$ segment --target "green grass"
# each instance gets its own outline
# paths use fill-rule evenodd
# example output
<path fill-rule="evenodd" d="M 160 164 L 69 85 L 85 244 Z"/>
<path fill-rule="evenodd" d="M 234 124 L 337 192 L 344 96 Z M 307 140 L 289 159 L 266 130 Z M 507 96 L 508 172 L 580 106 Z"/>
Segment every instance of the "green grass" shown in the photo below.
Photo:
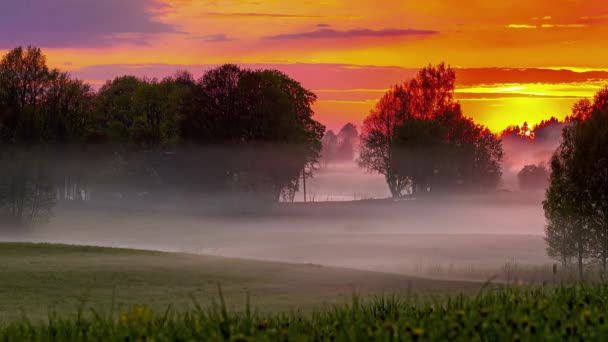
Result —
<path fill-rule="evenodd" d="M 307 265 L 299 265 L 133 250 L 41 244 L 0 244 L 0 341 L 135 341 L 197 341 L 201 340 L 262 341 L 449 341 L 522 341 L 571 340 L 608 341 L 608 285 L 566 286 L 555 288 L 513 288 L 483 287 L 478 283 L 436 281 L 395 275 Z"/>
<path fill-rule="evenodd" d="M 317 266 L 245 260 L 194 255 L 93 247 L 39 244 L 0 243 L 0 321 L 8 322 L 22 319 L 23 313 L 33 322 L 46 320 L 49 312 L 54 311 L 61 315 L 70 315 L 84 302 L 87 307 L 104 313 L 113 308 L 117 311 L 138 304 L 145 304 L 159 313 L 170 305 L 178 312 L 186 312 L 193 309 L 193 298 L 202 305 L 209 305 L 217 295 L 217 285 L 221 284 L 229 310 L 242 311 L 248 294 L 253 307 L 264 313 L 288 312 L 297 309 L 308 313 L 327 304 L 347 303 L 355 292 L 366 298 L 382 294 L 406 295 L 410 290 L 428 298 L 453 293 L 477 291 L 482 284 L 472 282 L 438 281 L 396 275 Z"/>
<path fill-rule="evenodd" d="M 395 297 L 380 297 L 368 303 L 361 303 L 355 298 L 350 305 L 336 306 L 315 312 L 311 315 L 294 313 L 288 315 L 255 313 L 247 309 L 239 313 L 227 309 L 220 294 L 217 304 L 208 308 L 198 307 L 189 312 L 177 313 L 167 310 L 157 312 L 145 306 L 137 306 L 117 314 L 93 312 L 89 316 L 82 311 L 74 312 L 73 316 L 66 318 L 51 315 L 45 324 L 37 325 L 23 321 L 0 326 L 0 340 L 9 341 L 21 340 L 38 341 L 54 340 L 59 341 L 85 340 L 90 341 L 136 340 L 161 341 L 324 341 L 445 341 L 605 341 L 608 337 L 608 286 L 564 287 L 554 289 L 510 289 L 496 290 L 478 295 L 453 297 L 444 302 L 432 304 L 418 304 Z"/>

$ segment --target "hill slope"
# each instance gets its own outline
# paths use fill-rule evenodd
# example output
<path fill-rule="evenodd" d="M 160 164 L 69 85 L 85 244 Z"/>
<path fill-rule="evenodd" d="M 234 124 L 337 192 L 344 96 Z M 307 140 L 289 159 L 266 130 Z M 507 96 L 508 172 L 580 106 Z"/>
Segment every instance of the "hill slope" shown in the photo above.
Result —
<path fill-rule="evenodd" d="M 307 265 L 255 261 L 195 255 L 94 247 L 41 244 L 1 243 L 0 248 L 0 304 L 0 319 L 18 319 L 24 311 L 28 318 L 37 319 L 46 317 L 50 309 L 63 313 L 72 313 L 83 301 L 85 308 L 91 307 L 103 312 L 134 304 L 146 304 L 159 309 L 165 308 L 169 305 L 178 310 L 192 308 L 194 297 L 201 305 L 217 298 L 217 284 L 221 284 L 228 306 L 238 310 L 244 307 L 247 294 L 251 294 L 251 305 L 262 311 L 287 311 L 291 309 L 309 310 L 327 303 L 343 303 L 355 292 L 364 296 L 384 294 L 406 294 L 410 290 L 420 295 L 436 295 L 478 289 L 479 283 L 448 281 L 437 281 L 398 275 Z"/>

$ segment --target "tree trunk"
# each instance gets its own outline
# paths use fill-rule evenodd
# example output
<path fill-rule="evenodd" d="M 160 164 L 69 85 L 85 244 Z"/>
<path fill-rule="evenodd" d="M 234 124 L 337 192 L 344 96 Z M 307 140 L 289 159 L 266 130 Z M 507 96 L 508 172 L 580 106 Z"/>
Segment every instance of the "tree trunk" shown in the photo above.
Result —
<path fill-rule="evenodd" d="M 602 252 L 602 271 L 604 278 L 606 275 L 607 262 L 608 252 L 608 225 L 605 223 L 603 226 L 603 231 Z"/>
<path fill-rule="evenodd" d="M 398 198 L 398 188 L 397 181 L 393 178 L 387 175 L 388 176 L 385 176 L 386 181 L 389 187 L 389 189 L 393 198 Z"/>
<path fill-rule="evenodd" d="M 577 255 L 578 259 L 578 265 L 579 281 L 582 283 L 584 279 L 583 274 L 583 247 L 581 239 L 579 237 L 578 246 L 578 251 Z"/>
<path fill-rule="evenodd" d="M 304 201 L 306 204 L 307 200 L 306 181 L 305 169 L 302 170 L 303 188 Z"/>

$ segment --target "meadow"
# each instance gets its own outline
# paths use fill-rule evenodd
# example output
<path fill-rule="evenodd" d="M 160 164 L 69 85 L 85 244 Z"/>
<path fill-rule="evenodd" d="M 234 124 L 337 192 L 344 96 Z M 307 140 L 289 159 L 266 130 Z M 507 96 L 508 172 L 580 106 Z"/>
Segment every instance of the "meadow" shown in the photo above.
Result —
<path fill-rule="evenodd" d="M 607 312 L 608 306 L 608 285 L 573 286 L 548 284 L 547 287 L 499 283 L 427 279 L 402 275 L 308 264 L 294 264 L 188 254 L 86 246 L 18 243 L 1 243 L 0 248 L 0 274 L 3 283 L 0 289 L 0 340 L 57 341 L 195 341 L 199 340 L 256 341 L 435 341 L 439 340 L 476 341 L 605 340 L 608 336 Z"/>
<path fill-rule="evenodd" d="M 209 306 L 194 305 L 192 311 L 176 312 L 170 306 L 161 311 L 156 311 L 147 306 L 137 305 L 117 313 L 93 311 L 87 312 L 82 305 L 70 315 L 64 316 L 51 313 L 44 324 L 34 324 L 24 320 L 0 325 L 0 339 L 6 341 L 18 340 L 41 341 L 225 341 L 461 341 L 604 341 L 608 337 L 607 310 L 608 286 L 600 285 L 588 287 L 569 287 L 525 289 L 510 288 L 485 290 L 481 288 L 477 295 L 462 295 L 450 297 L 433 303 L 417 302 L 415 297 L 378 297 L 365 302 L 354 296 L 350 304 L 327 307 L 309 314 L 294 312 L 287 314 L 264 314 L 253 310 L 247 301 L 243 311 L 232 311 L 227 308 L 221 288 L 218 288 L 217 300 Z"/>
<path fill-rule="evenodd" d="M 414 292 L 426 296 L 440 296 L 450 293 L 475 291 L 480 285 L 474 282 L 456 281 L 438 281 L 393 274 L 355 270 L 309 264 L 294 264 L 176 253 L 95 247 L 42 244 L 2 243 L 0 247 L 0 321 L 21 320 L 24 316 L 36 323 L 46 319 L 49 312 L 71 315 L 81 304 L 100 312 L 125 309 L 137 304 L 144 304 L 155 310 L 162 310 L 170 306 L 179 313 L 193 309 L 194 300 L 202 305 L 207 305 L 217 298 L 217 286 L 222 285 L 228 309 L 242 310 L 248 296 L 252 306 L 265 313 L 276 313 L 297 310 L 308 312 L 326 305 L 346 303 L 355 292 L 365 298 L 380 294 L 404 295 Z"/>
<path fill-rule="evenodd" d="M 484 198 L 466 198 L 456 202 L 406 202 L 299 203 L 269 208 L 267 212 L 248 214 L 197 213 L 185 207 L 157 208 L 118 205 L 92 207 L 76 204 L 59 206 L 49 225 L 16 232 L 3 232 L 3 240 L 26 241 L 0 243 L 0 340 L 158 340 L 233 340 L 358 341 L 371 340 L 560 340 L 564 338 L 600 340 L 607 334 L 602 311 L 606 309 L 608 289 L 602 286 L 576 287 L 568 285 L 571 275 L 560 268 L 555 276 L 541 235 L 520 233 L 517 229 L 538 227 L 534 221 L 505 220 L 491 225 L 490 215 L 472 215 L 480 210 L 501 210 L 513 214 L 531 211 L 536 199 L 521 203 L 517 195 L 505 194 L 491 202 Z"/>

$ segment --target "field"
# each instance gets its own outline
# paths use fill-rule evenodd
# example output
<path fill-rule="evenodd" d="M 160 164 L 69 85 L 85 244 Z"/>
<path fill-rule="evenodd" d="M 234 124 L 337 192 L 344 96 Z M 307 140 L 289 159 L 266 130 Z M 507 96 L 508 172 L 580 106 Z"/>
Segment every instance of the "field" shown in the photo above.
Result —
<path fill-rule="evenodd" d="M 365 302 L 354 296 L 350 304 L 323 308 L 312 313 L 271 314 L 252 311 L 247 304 L 241 312 L 230 310 L 224 302 L 224 296 L 220 291 L 211 307 L 196 305 L 190 311 L 155 310 L 148 306 L 140 305 L 124 308 L 116 313 L 93 311 L 89 314 L 81 308 L 73 311 L 71 315 L 51 314 L 45 323 L 34 324 L 24 320 L 0 325 L 0 339 L 5 341 L 20 340 L 39 341 L 54 340 L 58 341 L 73 340 L 102 341 L 120 340 L 189 341 L 193 340 L 216 341 L 375 341 L 544 341 L 548 340 L 603 341 L 608 337 L 608 322 L 606 317 L 608 289 L 605 285 L 590 287 L 564 287 L 549 289 L 487 289 L 479 291 L 477 295 L 455 296 L 432 303 L 423 304 L 408 297 L 379 297 Z"/>
<path fill-rule="evenodd" d="M 48 225 L 25 230 L 2 231 L 0 247 L 0 340 L 132 340 L 136 339 L 175 340 L 342 340 L 538 340 L 540 336 L 560 340 L 565 336 L 601 340 L 606 333 L 602 311 L 606 309 L 608 289 L 603 287 L 577 288 L 556 288 L 554 284 L 567 279 L 570 274 L 560 269 L 557 276 L 551 272 L 553 261 L 546 256 L 537 197 L 506 193 L 485 197 L 399 202 L 374 201 L 282 204 L 256 212 L 209 210 L 198 211 L 184 204 L 155 207 L 150 203 L 122 202 L 91 205 L 84 203 L 60 204 Z"/>
<path fill-rule="evenodd" d="M 480 288 L 480 283 L 451 281 L 435 281 L 406 276 L 309 265 L 254 261 L 228 258 L 120 249 L 60 245 L 7 243 L 0 245 L 0 304 L 0 320 L 19 320 L 24 313 L 31 320 L 45 319 L 50 311 L 66 314 L 72 313 L 81 305 L 106 313 L 112 306 L 116 310 L 138 304 L 145 304 L 156 310 L 166 309 L 170 304 L 176 311 L 183 312 L 192 309 L 193 299 L 202 304 L 208 304 L 218 296 L 218 283 L 222 287 L 229 309 L 243 310 L 248 294 L 252 305 L 263 312 L 288 312 L 292 310 L 309 311 L 327 304 L 346 303 L 354 293 L 367 297 L 384 293 L 402 295 L 412 292 L 434 296 L 463 291 L 474 291 Z"/>
<path fill-rule="evenodd" d="M 3 284 L 0 288 L 0 340 L 90 340 L 95 341 L 118 340 L 230 340 L 234 341 L 301 340 L 351 341 L 356 340 L 429 340 L 515 340 L 605 340 L 608 336 L 608 287 L 601 285 L 585 287 L 516 287 L 467 282 L 431 280 L 398 275 L 319 266 L 257 261 L 195 255 L 95 247 L 42 244 L 3 243 L 0 247 L 0 273 Z"/>

